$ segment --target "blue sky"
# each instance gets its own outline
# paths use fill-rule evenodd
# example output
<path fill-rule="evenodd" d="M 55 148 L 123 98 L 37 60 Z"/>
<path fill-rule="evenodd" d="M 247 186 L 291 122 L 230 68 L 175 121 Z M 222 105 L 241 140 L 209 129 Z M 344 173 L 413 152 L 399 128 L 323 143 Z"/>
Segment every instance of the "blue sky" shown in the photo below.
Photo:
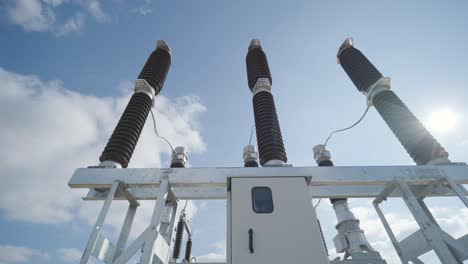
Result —
<path fill-rule="evenodd" d="M 242 166 L 242 148 L 247 144 L 253 120 L 251 94 L 247 86 L 245 60 L 248 44 L 253 37 L 259 38 L 268 57 L 273 79 L 273 90 L 289 162 L 295 166 L 315 166 L 311 147 L 323 142 L 330 131 L 353 123 L 365 109 L 365 99 L 356 89 L 336 61 L 337 48 L 349 36 L 384 75 L 392 78 L 392 87 L 448 150 L 453 161 L 468 161 L 467 84 L 468 4 L 464 1 L 265 1 L 182 0 L 168 1 L 28 0 L 0 2 L 0 95 L 2 147 L 0 154 L 1 177 L 6 183 L 0 189 L 0 252 L 15 252 L 9 259 L 0 257 L 0 263 L 73 263 L 76 252 L 84 247 L 99 206 L 80 201 L 81 192 L 69 190 L 66 184 L 74 169 L 95 164 L 131 93 L 132 84 L 158 39 L 166 39 L 173 51 L 172 65 L 163 90 L 157 102 L 157 117 L 161 132 L 177 145 L 186 145 L 190 152 L 190 162 L 193 167 L 226 166 Z M 328 145 L 336 165 L 382 165 L 413 164 L 411 160 L 373 108 L 365 120 L 353 130 L 335 136 Z M 225 224 L 224 202 L 194 202 L 193 227 L 197 235 L 193 254 L 213 259 L 222 256 Z M 147 124 L 130 167 L 159 167 L 168 165 L 168 147 L 154 137 Z M 365 199 L 351 202 L 362 222 L 369 225 L 368 235 L 392 262 L 395 258 L 387 239 L 379 235 L 383 230 Z M 451 199 L 431 201 L 434 213 L 447 223 L 451 223 L 450 232 L 468 231 L 467 223 L 444 217 L 455 212 L 461 217 L 468 214 L 452 204 Z M 387 207 L 403 237 L 411 232 L 403 227 L 412 225 L 408 214 L 403 213 L 398 200 Z M 325 229 L 329 248 L 334 234 L 334 218 L 327 201 L 319 206 L 319 216 L 333 220 Z M 450 123 L 430 121 L 434 113 L 450 112 L 442 118 Z"/>

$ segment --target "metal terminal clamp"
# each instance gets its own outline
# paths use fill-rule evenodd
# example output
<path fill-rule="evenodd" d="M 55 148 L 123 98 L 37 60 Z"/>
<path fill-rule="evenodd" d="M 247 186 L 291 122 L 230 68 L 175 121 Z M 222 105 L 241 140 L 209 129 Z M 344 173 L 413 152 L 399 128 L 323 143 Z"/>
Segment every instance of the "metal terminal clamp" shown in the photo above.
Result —
<path fill-rule="evenodd" d="M 185 167 L 188 158 L 186 149 L 184 148 L 186 147 L 179 146 L 175 148 L 172 153 L 172 157 L 171 164 L 179 164 L 183 166 L 181 167 Z"/>
<path fill-rule="evenodd" d="M 243 150 L 243 155 L 244 163 L 254 162 L 257 163 L 258 161 L 258 154 L 256 150 L 255 146 L 251 145 L 247 145 Z"/>
<path fill-rule="evenodd" d="M 271 93 L 272 90 L 272 86 L 268 78 L 259 78 L 256 83 L 252 90 L 253 95 L 255 96 L 257 93 L 262 92 L 266 92 Z"/>
<path fill-rule="evenodd" d="M 155 98 L 156 94 L 155 93 L 155 89 L 150 85 L 148 83 L 145 79 L 136 79 L 134 83 L 134 92 L 137 93 L 143 93 L 147 95 L 151 98 L 152 102 L 152 107 L 154 107 Z"/>
<path fill-rule="evenodd" d="M 371 86 L 369 88 L 367 92 L 367 104 L 368 106 L 372 106 L 374 97 L 384 91 L 392 89 L 391 88 L 391 78 L 389 77 L 382 77 L 375 83 Z"/>

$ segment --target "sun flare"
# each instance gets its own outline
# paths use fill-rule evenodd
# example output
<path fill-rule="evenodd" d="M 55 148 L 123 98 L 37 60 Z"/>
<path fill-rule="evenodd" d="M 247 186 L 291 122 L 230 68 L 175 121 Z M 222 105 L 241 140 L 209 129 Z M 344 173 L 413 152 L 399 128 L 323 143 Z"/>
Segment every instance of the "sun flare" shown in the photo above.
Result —
<path fill-rule="evenodd" d="M 429 117 L 426 123 L 427 127 L 431 130 L 435 132 L 449 132 L 455 129 L 458 123 L 458 114 L 455 112 L 449 109 L 440 109 L 432 112 Z"/>

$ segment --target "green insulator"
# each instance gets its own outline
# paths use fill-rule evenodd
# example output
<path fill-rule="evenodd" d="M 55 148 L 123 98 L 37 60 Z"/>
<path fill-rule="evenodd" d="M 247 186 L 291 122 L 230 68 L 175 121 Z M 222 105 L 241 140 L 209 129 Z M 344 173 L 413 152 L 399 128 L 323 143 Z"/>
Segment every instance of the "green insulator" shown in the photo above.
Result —
<path fill-rule="evenodd" d="M 435 159 L 448 159 L 448 154 L 440 144 L 421 123 L 413 113 L 409 109 L 398 97 L 392 90 L 384 90 L 373 97 L 373 104 L 381 116 L 404 147 L 414 161 L 419 165 L 423 165 Z"/>

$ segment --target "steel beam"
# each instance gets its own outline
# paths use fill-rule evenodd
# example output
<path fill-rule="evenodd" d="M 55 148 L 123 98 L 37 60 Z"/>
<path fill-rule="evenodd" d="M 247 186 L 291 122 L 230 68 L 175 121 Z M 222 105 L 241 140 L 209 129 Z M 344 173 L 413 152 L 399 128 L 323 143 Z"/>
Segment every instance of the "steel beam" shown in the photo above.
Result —
<path fill-rule="evenodd" d="M 416 221 L 419 226 L 422 233 L 428 243 L 432 248 L 439 258 L 439 259 L 443 264 L 447 264 L 460 263 L 455 257 L 453 253 L 444 241 L 442 237 L 440 237 L 439 228 L 433 224 L 431 220 L 418 202 L 417 198 L 413 194 L 408 185 L 404 180 L 400 178 L 396 178 L 395 183 L 396 187 L 402 191 L 402 197 L 408 208 L 413 215 Z"/>
<path fill-rule="evenodd" d="M 84 200 L 104 200 L 108 195 L 94 191 L 94 188 L 109 188 L 115 180 L 123 181 L 128 187 L 127 191 L 138 200 L 155 200 L 159 190 L 161 176 L 167 176 L 171 184 L 174 195 L 179 199 L 226 199 L 228 178 L 235 177 L 303 177 L 309 181 L 311 195 L 316 198 L 336 198 L 340 197 L 357 198 L 365 198 L 376 197 L 382 193 L 386 184 L 392 182 L 395 177 L 402 178 L 411 185 L 412 190 L 416 193 L 422 192 L 425 186 L 435 179 L 448 176 L 454 185 L 468 184 L 468 165 L 445 165 L 443 166 L 374 166 L 352 167 L 277 167 L 255 168 L 206 168 L 162 169 L 101 169 L 95 168 L 77 169 L 69 183 L 71 188 L 89 188 L 90 190 Z M 453 189 L 449 187 L 440 186 L 431 191 L 430 196 L 457 196 L 458 193 L 467 195 L 468 193 L 464 188 Z M 401 197 L 399 190 L 393 190 L 387 197 Z M 127 199 L 124 194 L 118 191 L 114 199 Z"/>
<path fill-rule="evenodd" d="M 107 196 L 97 220 L 94 226 L 93 231 L 88 242 L 82 257 L 80 261 L 81 264 L 87 264 L 91 256 L 96 245 L 106 217 L 111 204 L 113 200 L 119 184 L 119 181 L 114 181 L 111 185 L 111 187 L 107 195 Z"/>
<path fill-rule="evenodd" d="M 165 207 L 166 198 L 168 194 L 169 190 L 169 181 L 167 177 L 161 177 L 160 191 L 153 213 L 150 225 L 150 229 L 148 231 L 145 243 L 143 249 L 143 254 L 140 260 L 140 264 L 152 264 L 155 252 L 155 247 L 157 239 L 160 235 L 159 231 Z"/>

